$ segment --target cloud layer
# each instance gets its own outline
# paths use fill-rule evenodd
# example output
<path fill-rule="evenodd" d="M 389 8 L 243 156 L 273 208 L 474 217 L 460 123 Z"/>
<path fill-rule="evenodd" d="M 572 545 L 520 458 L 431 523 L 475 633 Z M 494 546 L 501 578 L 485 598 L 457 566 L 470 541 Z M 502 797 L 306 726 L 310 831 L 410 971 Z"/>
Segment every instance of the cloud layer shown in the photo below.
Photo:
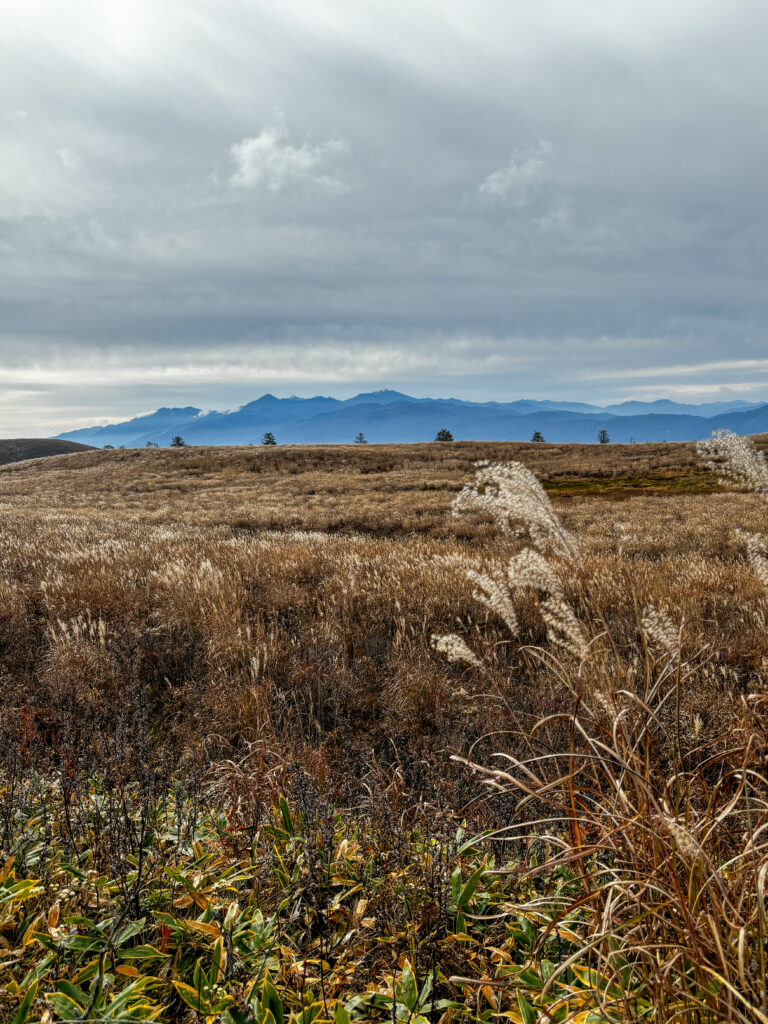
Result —
<path fill-rule="evenodd" d="M 480 0 L 472 5 L 454 0 L 379 3 L 217 0 L 58 3 L 32 0 L 6 14 L 0 79 L 6 110 L 0 110 L 0 434 L 53 432 L 95 418 L 134 412 L 170 402 L 233 405 L 267 389 L 347 393 L 373 384 L 486 398 L 567 397 L 593 401 L 662 396 L 768 398 L 766 270 L 768 140 L 762 111 L 768 73 L 762 52 L 768 8 L 758 0 L 572 4 L 569 0 Z"/>

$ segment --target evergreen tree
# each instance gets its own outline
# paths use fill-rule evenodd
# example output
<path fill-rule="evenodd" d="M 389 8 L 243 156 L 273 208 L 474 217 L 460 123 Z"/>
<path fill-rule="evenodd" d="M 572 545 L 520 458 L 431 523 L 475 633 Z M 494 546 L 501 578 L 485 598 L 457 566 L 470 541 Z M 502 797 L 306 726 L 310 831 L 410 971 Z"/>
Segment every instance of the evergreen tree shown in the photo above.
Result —
<path fill-rule="evenodd" d="M 359 432 L 355 438 L 355 444 L 366 444 L 367 440 L 363 432 Z"/>
<path fill-rule="evenodd" d="M 261 444 L 264 446 L 276 446 L 277 444 L 274 433 L 270 432 L 265 432 L 263 436 Z"/>
<path fill-rule="evenodd" d="M 435 436 L 435 442 L 452 442 L 454 439 L 452 433 L 444 428 L 439 430 Z"/>
<path fill-rule="evenodd" d="M 545 441 L 543 434 L 538 430 L 533 433 L 531 438 L 531 442 L 542 443 Z"/>
<path fill-rule="evenodd" d="M 608 433 L 606 429 L 600 429 L 598 436 L 598 440 L 600 444 L 607 444 L 611 441 Z"/>
<path fill-rule="evenodd" d="M 173 437 L 170 443 L 170 447 L 182 447 L 186 446 L 186 443 L 181 436 L 177 435 Z"/>

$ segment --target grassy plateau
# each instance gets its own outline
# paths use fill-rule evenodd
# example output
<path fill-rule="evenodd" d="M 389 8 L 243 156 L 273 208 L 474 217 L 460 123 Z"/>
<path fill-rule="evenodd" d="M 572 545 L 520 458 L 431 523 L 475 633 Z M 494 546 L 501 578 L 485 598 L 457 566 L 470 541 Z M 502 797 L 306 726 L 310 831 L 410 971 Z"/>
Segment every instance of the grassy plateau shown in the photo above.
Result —
<path fill-rule="evenodd" d="M 386 1022 L 768 1023 L 768 784 L 768 683 L 767 438 L 722 440 L 703 453 L 686 444 L 584 446 L 474 443 L 82 451 L 0 465 L 0 1022 L 77 1021 L 251 1024 Z"/>

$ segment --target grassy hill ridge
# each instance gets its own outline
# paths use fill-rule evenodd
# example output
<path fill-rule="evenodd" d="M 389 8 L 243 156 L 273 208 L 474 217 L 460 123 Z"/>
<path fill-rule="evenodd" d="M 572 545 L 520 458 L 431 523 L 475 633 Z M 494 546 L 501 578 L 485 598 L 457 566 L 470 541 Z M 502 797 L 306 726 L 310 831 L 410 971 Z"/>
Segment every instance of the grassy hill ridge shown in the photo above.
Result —
<path fill-rule="evenodd" d="M 0 439 L 0 465 L 45 457 L 81 452 L 92 450 L 92 446 L 70 441 L 54 439 L 35 438 L 31 439 L 18 438 L 16 439 Z"/>

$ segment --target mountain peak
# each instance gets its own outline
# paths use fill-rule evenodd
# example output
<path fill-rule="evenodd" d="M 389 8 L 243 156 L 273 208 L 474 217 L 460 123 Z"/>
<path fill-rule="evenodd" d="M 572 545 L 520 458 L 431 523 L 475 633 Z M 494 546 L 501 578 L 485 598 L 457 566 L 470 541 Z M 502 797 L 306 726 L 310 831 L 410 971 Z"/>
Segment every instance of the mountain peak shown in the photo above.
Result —
<path fill-rule="evenodd" d="M 345 401 L 343 405 L 375 404 L 381 405 L 404 401 L 409 402 L 418 402 L 419 400 L 398 391 L 391 389 L 381 389 L 370 392 L 361 393 Z"/>

